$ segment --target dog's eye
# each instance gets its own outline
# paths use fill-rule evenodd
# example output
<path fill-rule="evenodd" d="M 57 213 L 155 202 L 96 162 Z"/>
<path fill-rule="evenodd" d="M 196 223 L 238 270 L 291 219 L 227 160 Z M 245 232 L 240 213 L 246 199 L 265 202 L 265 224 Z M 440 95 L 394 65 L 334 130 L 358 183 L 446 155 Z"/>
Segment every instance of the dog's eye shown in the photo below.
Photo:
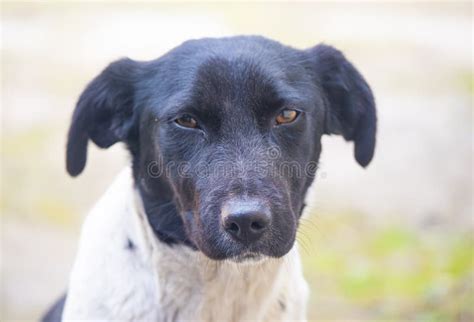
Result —
<path fill-rule="evenodd" d="M 189 115 L 184 115 L 179 118 L 178 118 L 174 121 L 179 125 L 183 127 L 190 128 L 198 128 L 198 126 L 197 122 L 194 118 Z"/>
<path fill-rule="evenodd" d="M 276 125 L 286 124 L 295 121 L 299 114 L 299 112 L 295 110 L 291 109 L 284 109 L 284 110 L 280 112 L 280 113 L 276 118 Z"/>

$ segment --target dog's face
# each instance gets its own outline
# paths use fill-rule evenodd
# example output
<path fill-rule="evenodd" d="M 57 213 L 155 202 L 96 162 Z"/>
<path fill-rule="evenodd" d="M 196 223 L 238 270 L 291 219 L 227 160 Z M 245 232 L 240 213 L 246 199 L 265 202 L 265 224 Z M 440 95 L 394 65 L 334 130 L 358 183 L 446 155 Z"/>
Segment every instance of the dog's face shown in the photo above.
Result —
<path fill-rule="evenodd" d="M 375 107 L 370 89 L 362 77 L 340 52 L 323 44 L 303 52 L 260 37 L 236 37 L 224 39 L 204 39 L 185 43 L 159 59 L 149 62 L 137 62 L 126 59 L 113 63 L 88 85 L 78 102 L 69 134 L 67 167 L 70 174 L 78 175 L 85 166 L 88 138 L 103 148 L 120 141 L 125 142 L 132 154 L 134 177 L 150 222 L 158 237 L 165 242 L 183 242 L 201 251 L 210 258 L 239 260 L 261 256 L 282 257 L 293 245 L 307 190 L 314 178 L 321 149 L 320 141 L 323 134 L 336 133 L 355 143 L 355 157 L 361 165 L 366 166 L 372 158 L 375 144 Z"/>

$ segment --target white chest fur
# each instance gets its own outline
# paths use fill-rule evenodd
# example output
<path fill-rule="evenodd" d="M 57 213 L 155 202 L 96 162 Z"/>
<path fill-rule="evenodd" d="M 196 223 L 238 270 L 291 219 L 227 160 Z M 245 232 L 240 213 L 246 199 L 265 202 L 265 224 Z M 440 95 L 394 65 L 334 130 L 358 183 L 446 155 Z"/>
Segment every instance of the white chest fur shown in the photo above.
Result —
<path fill-rule="evenodd" d="M 284 258 L 266 260 L 253 264 L 239 264 L 227 261 L 221 262 L 211 261 L 203 255 L 184 246 L 169 246 L 158 241 L 152 232 L 134 192 L 130 170 L 122 172 L 88 216 L 82 230 L 78 254 L 71 275 L 63 319 L 68 321 L 81 320 L 160 321 L 220 321 L 304 321 L 307 296 L 307 287 L 302 275 L 298 252 L 295 246 Z M 135 247 L 127 247 L 129 239 Z"/>

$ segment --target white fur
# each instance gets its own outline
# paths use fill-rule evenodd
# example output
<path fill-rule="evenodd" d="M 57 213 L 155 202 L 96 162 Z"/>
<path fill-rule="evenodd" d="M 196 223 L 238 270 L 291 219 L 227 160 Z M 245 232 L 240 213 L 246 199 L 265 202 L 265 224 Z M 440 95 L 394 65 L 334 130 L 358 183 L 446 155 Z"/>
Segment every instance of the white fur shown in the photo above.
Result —
<path fill-rule="evenodd" d="M 208 322 L 235 321 L 304 321 L 308 289 L 303 277 L 297 246 L 281 259 L 268 259 L 255 263 L 238 263 L 227 261 L 222 262 L 210 260 L 201 253 L 180 245 L 170 246 L 160 242 L 153 233 L 144 214 L 140 198 L 133 187 L 132 172 L 128 169 L 121 173 L 88 216 L 82 229 L 78 253 L 71 275 L 63 317 L 65 321 L 85 320 L 156 321 L 204 321 Z M 132 251 L 126 247 L 128 238 L 136 245 Z"/>

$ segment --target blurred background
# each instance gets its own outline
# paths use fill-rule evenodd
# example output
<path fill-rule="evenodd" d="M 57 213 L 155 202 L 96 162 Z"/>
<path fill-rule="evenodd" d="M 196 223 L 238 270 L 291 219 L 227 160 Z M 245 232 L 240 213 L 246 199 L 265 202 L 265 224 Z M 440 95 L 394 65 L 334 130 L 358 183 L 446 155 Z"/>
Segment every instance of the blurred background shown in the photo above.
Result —
<path fill-rule="evenodd" d="M 353 147 L 338 137 L 326 137 L 318 179 L 309 196 L 309 218 L 303 222 L 298 240 L 302 249 L 305 273 L 312 290 L 309 312 L 310 320 L 474 321 L 473 272 L 473 208 L 472 173 L 473 133 L 472 4 L 468 2 L 432 2 L 251 3 L 129 3 L 115 4 L 108 2 L 72 3 L 24 3 L 2 2 L 1 15 L 2 40 L 1 55 L 1 295 L 0 320 L 35 320 L 65 289 L 75 254 L 81 224 L 87 211 L 97 200 L 120 169 L 130 161 L 123 147 L 118 145 L 104 152 L 92 147 L 85 172 L 75 180 L 66 175 L 64 163 L 65 137 L 75 102 L 85 85 L 110 62 L 124 56 L 142 60 L 154 59 L 187 39 L 245 34 L 260 34 L 301 49 L 323 42 L 341 49 L 364 75 L 375 93 L 379 118 L 378 144 L 374 161 L 365 171 L 353 161 Z"/>

